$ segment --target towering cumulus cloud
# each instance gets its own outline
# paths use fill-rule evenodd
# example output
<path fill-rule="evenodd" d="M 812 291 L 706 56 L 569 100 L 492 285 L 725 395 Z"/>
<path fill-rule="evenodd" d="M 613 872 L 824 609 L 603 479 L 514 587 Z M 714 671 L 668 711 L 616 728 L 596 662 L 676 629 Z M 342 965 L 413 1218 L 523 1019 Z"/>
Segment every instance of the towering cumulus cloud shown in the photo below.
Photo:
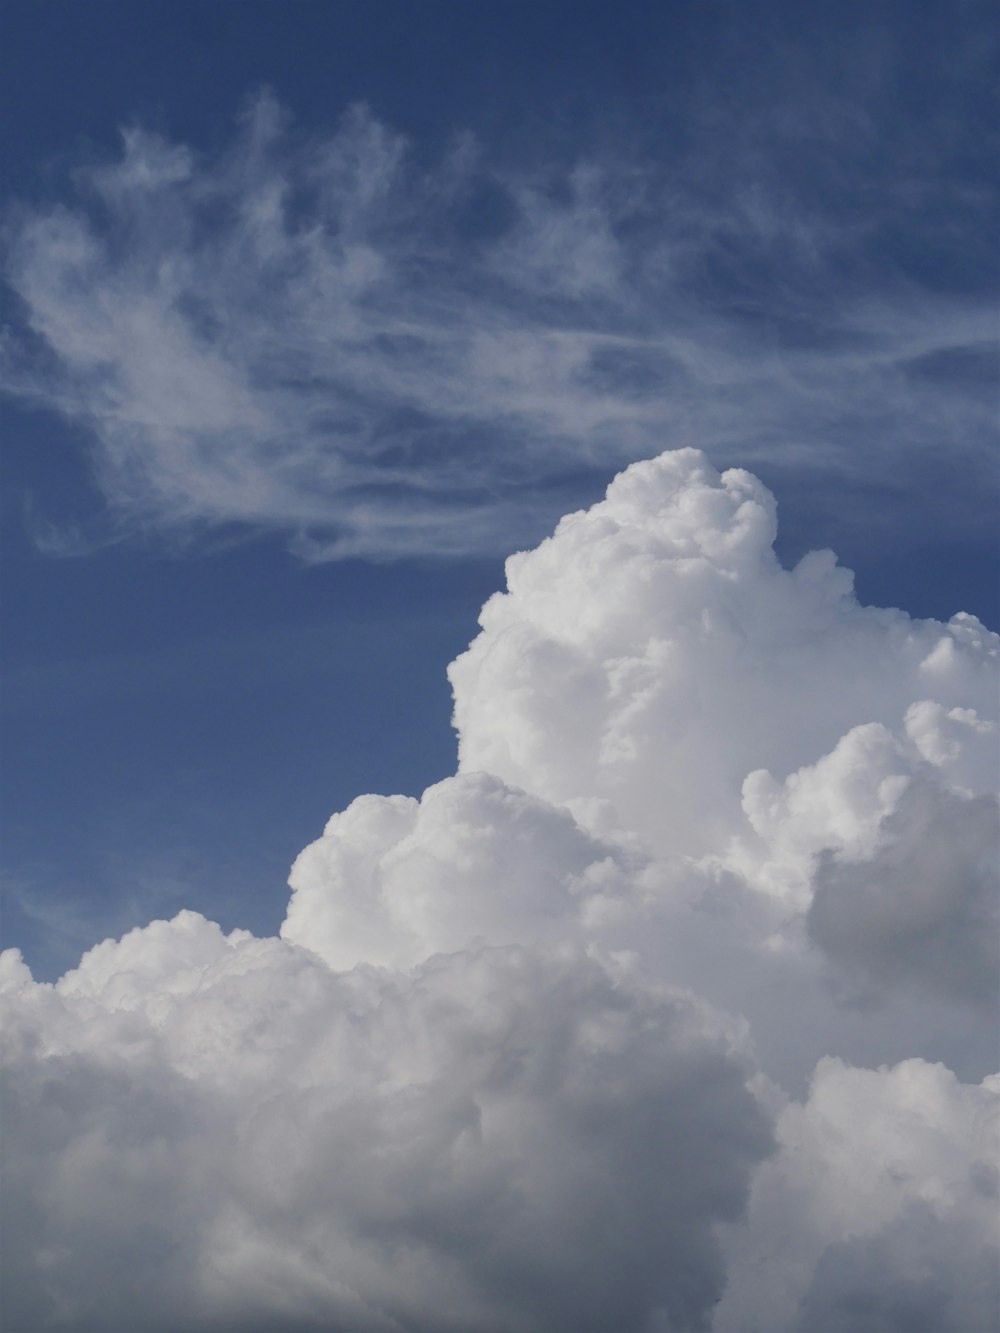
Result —
<path fill-rule="evenodd" d="M 55 985 L 36 984 L 14 950 L 5 954 L 5 1325 L 12 1329 L 475 1330 L 485 1333 L 749 1333 L 969 1331 L 996 1327 L 997 1077 L 991 1077 L 997 992 L 997 637 L 965 614 L 946 625 L 861 606 L 831 553 L 814 552 L 788 571 L 774 557 L 775 503 L 758 481 L 685 450 L 631 466 L 592 510 L 567 516 L 550 539 L 508 561 L 508 590 L 486 603 L 479 636 L 452 667 L 459 771 L 420 798 L 361 796 L 297 859 L 280 939 L 228 934 L 191 911 L 99 945 Z"/>

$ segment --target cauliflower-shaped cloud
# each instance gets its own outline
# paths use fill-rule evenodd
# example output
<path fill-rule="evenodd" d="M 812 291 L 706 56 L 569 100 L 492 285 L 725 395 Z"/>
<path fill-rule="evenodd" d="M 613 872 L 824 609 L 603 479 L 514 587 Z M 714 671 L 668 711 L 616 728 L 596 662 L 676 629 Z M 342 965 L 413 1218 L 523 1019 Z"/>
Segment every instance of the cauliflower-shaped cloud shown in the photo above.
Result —
<path fill-rule="evenodd" d="M 96 946 L 55 986 L 37 984 L 14 952 L 0 958 L 5 1022 L 6 1322 L 11 1328 L 448 1330 L 515 1333 L 869 1330 L 985 1330 L 995 1324 L 995 1060 L 997 811 L 994 796 L 998 639 L 968 615 L 944 625 L 857 604 L 849 575 L 824 551 L 786 571 L 774 556 L 775 504 L 749 473 L 717 473 L 700 453 L 685 449 L 629 468 L 590 511 L 567 516 L 550 539 L 508 561 L 508 589 L 486 603 L 480 635 L 452 667 L 460 771 L 421 796 L 361 796 L 296 860 L 281 938 L 258 939 L 185 913 Z"/>
<path fill-rule="evenodd" d="M 918 1328 L 984 1333 L 995 1325 L 997 1311 L 998 1157 L 1000 1150 L 1000 1079 L 991 1076 L 978 1086 L 963 1085 L 944 1067 L 913 1058 L 892 1068 L 856 1069 L 832 1057 L 819 1062 L 806 1103 L 791 1103 L 778 1118 L 779 1153 L 759 1168 L 747 1221 L 730 1235 L 729 1285 L 717 1315 L 718 1332 L 765 1333 L 777 1328 L 830 1333 L 859 1329 L 895 1333 Z"/>
<path fill-rule="evenodd" d="M 546 955 L 518 946 L 439 954 L 406 974 L 359 967 L 344 974 L 297 946 L 222 932 L 188 912 L 95 950 L 55 988 L 24 983 L 13 995 L 4 1123 L 9 1152 L 5 1190 L 7 1319 L 10 1328 L 194 1328 L 641 1329 L 655 1310 L 665 1328 L 702 1328 L 723 1279 L 715 1223 L 740 1216 L 752 1167 L 771 1147 L 766 1116 L 746 1088 L 746 1065 L 702 1008 L 687 996 L 633 989 L 572 949 Z"/>

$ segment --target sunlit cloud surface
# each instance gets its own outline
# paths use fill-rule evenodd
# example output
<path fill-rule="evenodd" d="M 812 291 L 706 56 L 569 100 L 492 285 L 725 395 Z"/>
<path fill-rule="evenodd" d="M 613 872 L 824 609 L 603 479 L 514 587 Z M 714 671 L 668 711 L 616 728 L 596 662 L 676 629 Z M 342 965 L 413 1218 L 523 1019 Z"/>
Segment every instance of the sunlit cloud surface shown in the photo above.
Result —
<path fill-rule="evenodd" d="M 507 561 L 507 588 L 485 604 L 479 634 L 451 668 L 460 746 L 458 771 L 420 797 L 361 795 L 295 861 L 287 916 L 276 938 L 224 931 L 192 910 L 99 944 L 54 985 L 36 984 L 16 950 L 0 955 L 4 1018 L 5 1321 L 11 1328 L 445 1330 L 535 1333 L 832 1333 L 860 1326 L 895 1332 L 993 1329 L 997 1319 L 997 863 L 997 637 L 968 614 L 941 623 L 861 605 L 831 552 L 813 552 L 789 570 L 774 557 L 775 501 L 749 471 L 717 472 L 703 454 L 689 449 L 632 465 L 593 508 L 565 517 L 549 540 Z"/>

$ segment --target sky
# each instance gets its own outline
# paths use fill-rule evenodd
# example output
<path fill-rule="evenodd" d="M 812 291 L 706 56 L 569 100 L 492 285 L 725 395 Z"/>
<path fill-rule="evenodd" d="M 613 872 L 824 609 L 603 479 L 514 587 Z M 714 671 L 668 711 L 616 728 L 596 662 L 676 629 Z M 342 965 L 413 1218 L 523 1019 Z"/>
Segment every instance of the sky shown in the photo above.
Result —
<path fill-rule="evenodd" d="M 987 4 L 469 3 L 9 1 L 0 14 L 0 491 L 2 987 L 9 1010 L 7 1319 L 12 1327 L 149 1328 L 593 1330 L 984 1330 L 994 1326 L 997 931 L 997 191 L 997 18 Z"/>

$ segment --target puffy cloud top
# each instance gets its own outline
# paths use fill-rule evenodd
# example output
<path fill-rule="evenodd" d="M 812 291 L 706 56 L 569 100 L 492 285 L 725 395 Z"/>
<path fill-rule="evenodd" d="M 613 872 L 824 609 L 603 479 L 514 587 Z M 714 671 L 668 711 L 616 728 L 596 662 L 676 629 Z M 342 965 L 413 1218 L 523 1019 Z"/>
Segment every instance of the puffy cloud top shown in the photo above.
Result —
<path fill-rule="evenodd" d="M 758 480 L 687 449 L 630 467 L 591 510 L 565 517 L 550 539 L 508 561 L 508 588 L 485 605 L 479 637 L 452 666 L 460 771 L 420 797 L 362 795 L 297 859 L 280 939 L 228 934 L 191 911 L 97 945 L 55 986 L 36 984 L 16 953 L 0 957 L 5 1047 L 5 1321 L 10 1328 L 578 1331 L 984 1330 L 995 1326 L 997 1078 L 993 1077 L 997 983 L 996 637 L 967 615 L 945 625 L 860 606 L 831 553 L 812 553 L 788 571 L 774 557 L 775 502 Z"/>
<path fill-rule="evenodd" d="M 451 668 L 462 770 L 485 769 L 556 803 L 570 804 L 587 824 L 604 819 L 638 832 L 657 850 L 702 857 L 743 830 L 743 804 L 752 822 L 770 823 L 764 773 L 787 775 L 827 754 L 854 725 L 878 723 L 898 732 L 908 707 L 968 710 L 970 725 L 954 744 L 962 751 L 995 736 L 997 639 L 971 617 L 958 615 L 949 625 L 913 621 L 902 612 L 860 607 L 852 593 L 852 577 L 829 552 L 812 552 L 789 572 L 774 557 L 775 504 L 763 485 L 741 470 L 718 474 L 698 451 L 682 450 L 633 466 L 613 483 L 604 502 L 562 520 L 552 539 L 508 561 L 508 593 L 495 595 L 482 610 L 482 633 Z M 825 820 L 843 814 L 844 792 Z M 919 757 L 935 761 L 939 754 L 926 744 Z M 597 798 L 614 809 L 587 812 Z"/>

